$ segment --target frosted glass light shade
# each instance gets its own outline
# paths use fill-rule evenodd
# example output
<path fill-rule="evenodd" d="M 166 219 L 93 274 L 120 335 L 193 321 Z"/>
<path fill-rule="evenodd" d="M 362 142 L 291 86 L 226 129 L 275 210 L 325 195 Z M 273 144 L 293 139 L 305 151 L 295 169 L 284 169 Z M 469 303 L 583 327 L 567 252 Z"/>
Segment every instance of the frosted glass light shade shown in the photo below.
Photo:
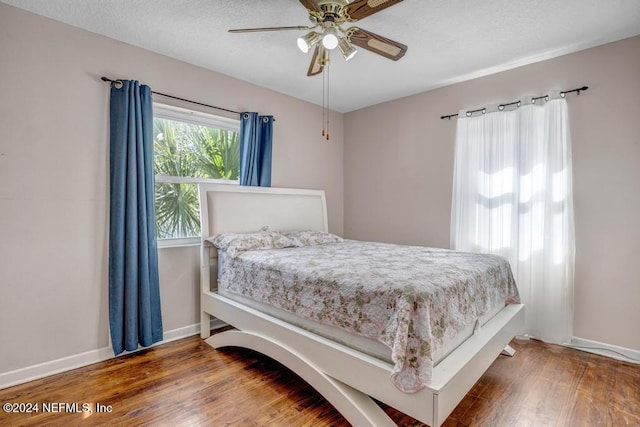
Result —
<path fill-rule="evenodd" d="M 331 27 L 326 30 L 323 38 L 322 39 L 322 43 L 325 48 L 330 50 L 335 49 L 338 45 L 339 41 L 337 35 L 337 31 L 332 27 Z"/>

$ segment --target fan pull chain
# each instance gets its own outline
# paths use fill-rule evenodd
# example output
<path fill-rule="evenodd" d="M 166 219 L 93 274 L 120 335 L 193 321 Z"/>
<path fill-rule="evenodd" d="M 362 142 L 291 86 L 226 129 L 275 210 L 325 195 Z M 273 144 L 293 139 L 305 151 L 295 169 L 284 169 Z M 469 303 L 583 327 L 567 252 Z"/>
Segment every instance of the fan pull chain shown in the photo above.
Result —
<path fill-rule="evenodd" d="M 323 63 L 322 76 L 322 134 L 323 138 L 325 135 L 325 131 L 324 127 L 325 123 L 325 97 L 326 91 L 325 87 L 326 80 L 325 75 L 326 69 L 324 64 Z M 324 63 L 324 58 L 322 60 Z"/>
<path fill-rule="evenodd" d="M 325 51 L 323 54 L 322 64 L 323 66 L 322 72 L 323 84 L 323 100 L 322 105 L 323 119 L 322 117 L 323 123 L 322 135 L 328 140 L 330 139 L 329 132 L 329 94 L 330 90 L 329 83 L 330 83 L 329 78 L 329 67 L 330 61 L 329 56 L 329 52 Z M 325 123 L 326 125 L 326 132 L 325 129 Z"/>
<path fill-rule="evenodd" d="M 327 66 L 326 70 L 327 76 L 327 93 L 326 98 L 327 96 L 326 117 L 326 125 L 327 129 L 326 138 L 327 142 L 330 139 L 329 134 L 330 127 L 329 127 L 330 103 L 330 71 L 329 64 L 327 61 Z"/>

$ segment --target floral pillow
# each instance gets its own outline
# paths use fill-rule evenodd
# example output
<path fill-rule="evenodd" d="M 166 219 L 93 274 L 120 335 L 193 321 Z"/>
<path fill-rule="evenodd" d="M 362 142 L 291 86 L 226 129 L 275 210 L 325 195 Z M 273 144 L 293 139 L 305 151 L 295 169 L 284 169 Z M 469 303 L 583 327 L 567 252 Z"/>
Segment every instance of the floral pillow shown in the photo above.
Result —
<path fill-rule="evenodd" d="M 235 258 L 243 252 L 248 251 L 266 249 L 278 249 L 297 246 L 294 241 L 280 233 L 267 231 L 268 232 L 246 233 L 221 233 L 206 240 L 214 245 L 217 249 L 226 251 L 230 256 Z"/>
<path fill-rule="evenodd" d="M 296 247 L 319 245 L 326 244 L 343 242 L 342 238 L 333 234 L 325 232 L 310 230 L 300 230 L 298 231 L 283 231 L 281 232 L 284 236 L 292 241 Z"/>

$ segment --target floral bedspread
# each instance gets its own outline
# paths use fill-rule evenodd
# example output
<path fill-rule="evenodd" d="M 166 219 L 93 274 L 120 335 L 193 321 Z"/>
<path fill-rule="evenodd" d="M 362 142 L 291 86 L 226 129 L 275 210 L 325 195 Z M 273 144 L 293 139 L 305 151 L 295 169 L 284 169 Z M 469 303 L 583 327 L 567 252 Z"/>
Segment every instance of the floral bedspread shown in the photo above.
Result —
<path fill-rule="evenodd" d="M 346 240 L 339 243 L 291 248 L 247 251 L 234 258 L 221 252 L 219 285 L 227 290 L 319 322 L 344 329 L 382 342 L 390 348 L 393 364 L 392 382 L 403 392 L 418 392 L 430 379 L 434 355 L 447 339 L 452 339 L 467 326 L 495 307 L 519 302 L 519 295 L 508 261 L 497 256 L 428 248 Z"/>

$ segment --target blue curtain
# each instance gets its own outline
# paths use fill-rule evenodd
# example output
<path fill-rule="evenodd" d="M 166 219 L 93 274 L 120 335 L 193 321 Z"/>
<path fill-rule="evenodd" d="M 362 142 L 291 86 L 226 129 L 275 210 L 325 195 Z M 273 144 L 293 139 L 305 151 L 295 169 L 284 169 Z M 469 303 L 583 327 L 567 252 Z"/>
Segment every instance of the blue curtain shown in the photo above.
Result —
<path fill-rule="evenodd" d="M 136 81 L 123 81 L 120 88 L 112 84 L 110 100 L 110 220 L 109 243 L 109 312 L 111 337 L 114 354 L 137 349 L 139 345 L 148 346 L 163 339 L 159 288 L 154 197 L 154 158 L 152 129 L 153 121 L 151 88 Z"/>
<path fill-rule="evenodd" d="M 272 143 L 273 127 L 273 116 L 260 116 L 254 112 L 245 112 L 240 115 L 241 119 L 240 136 L 240 185 L 249 186 L 258 186 L 269 187 L 271 182 Z"/>

